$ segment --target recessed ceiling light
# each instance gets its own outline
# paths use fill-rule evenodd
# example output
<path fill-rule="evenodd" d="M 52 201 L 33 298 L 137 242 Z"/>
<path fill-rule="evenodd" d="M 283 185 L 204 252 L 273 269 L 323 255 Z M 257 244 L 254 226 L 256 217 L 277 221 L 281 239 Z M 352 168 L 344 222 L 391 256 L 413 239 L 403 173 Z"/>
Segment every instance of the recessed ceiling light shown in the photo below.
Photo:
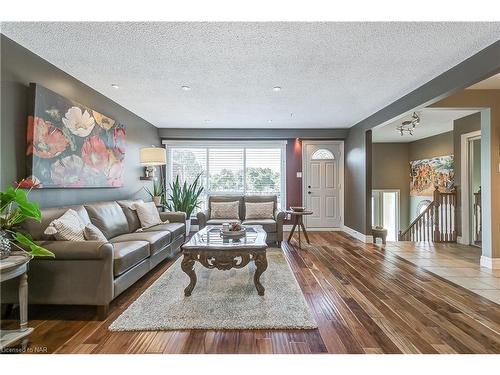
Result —
<path fill-rule="evenodd" d="M 115 89 L 119 89 L 119 85 L 117 84 L 113 84 L 115 83 L 111 84 L 111 87 Z"/>
<path fill-rule="evenodd" d="M 191 89 L 191 87 L 186 85 L 183 85 L 182 87 L 181 85 L 181 89 L 184 91 L 190 91 Z"/>
<path fill-rule="evenodd" d="M 272 123 L 272 120 L 268 120 L 268 123 Z"/>
<path fill-rule="evenodd" d="M 281 87 L 279 86 L 275 86 L 271 89 L 276 92 L 281 91 Z"/>
<path fill-rule="evenodd" d="M 205 119 L 204 122 L 207 123 L 211 122 L 211 120 L 207 119 Z"/>

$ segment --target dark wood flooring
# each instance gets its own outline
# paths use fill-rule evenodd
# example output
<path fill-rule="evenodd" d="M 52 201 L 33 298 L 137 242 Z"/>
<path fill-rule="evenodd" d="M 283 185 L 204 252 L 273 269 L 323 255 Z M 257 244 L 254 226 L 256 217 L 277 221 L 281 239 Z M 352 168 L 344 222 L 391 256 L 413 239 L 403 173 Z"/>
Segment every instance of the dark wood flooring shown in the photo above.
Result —
<path fill-rule="evenodd" d="M 60 306 L 31 306 L 30 311 L 30 325 L 36 329 L 30 337 L 29 350 L 53 353 L 500 353 L 500 306 L 461 287 L 455 285 L 377 246 L 362 243 L 341 232 L 310 232 L 311 245 L 300 250 L 283 242 L 282 248 L 320 327 L 316 330 L 298 331 L 262 331 L 258 330 L 236 331 L 206 331 L 110 332 L 106 327 L 174 262 L 161 264 L 113 302 L 108 320 L 96 321 L 92 307 Z M 13 324 L 5 320 L 3 325 Z"/>

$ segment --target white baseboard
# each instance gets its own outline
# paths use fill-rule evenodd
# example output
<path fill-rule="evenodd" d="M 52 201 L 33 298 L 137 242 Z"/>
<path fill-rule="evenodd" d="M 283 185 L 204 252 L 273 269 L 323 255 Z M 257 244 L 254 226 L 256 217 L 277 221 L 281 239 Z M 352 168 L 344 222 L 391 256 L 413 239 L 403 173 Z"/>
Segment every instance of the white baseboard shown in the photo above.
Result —
<path fill-rule="evenodd" d="M 338 227 L 334 228 L 320 228 L 306 227 L 306 230 L 309 232 L 328 231 L 342 231 L 342 228 Z M 283 225 L 283 231 L 291 231 L 292 227 L 292 225 Z"/>
<path fill-rule="evenodd" d="M 500 269 L 500 258 L 493 258 L 485 256 L 481 256 L 480 261 L 480 265 L 481 267 L 485 267 L 491 269 Z"/>
<path fill-rule="evenodd" d="M 467 245 L 463 242 L 463 238 L 461 236 L 457 236 L 457 243 L 465 245 Z"/>
<path fill-rule="evenodd" d="M 343 231 L 353 237 L 365 243 L 372 243 L 373 241 L 373 236 L 371 235 L 366 235 L 355 230 L 349 227 L 345 226 L 343 226 L 342 231 Z"/>

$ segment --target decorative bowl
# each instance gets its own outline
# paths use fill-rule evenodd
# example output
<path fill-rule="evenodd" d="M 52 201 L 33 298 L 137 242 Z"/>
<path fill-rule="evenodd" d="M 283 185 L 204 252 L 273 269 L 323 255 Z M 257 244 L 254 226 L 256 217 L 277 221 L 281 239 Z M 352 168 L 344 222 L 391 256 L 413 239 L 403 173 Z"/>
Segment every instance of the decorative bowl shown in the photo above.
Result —
<path fill-rule="evenodd" d="M 237 231 L 230 231 L 232 230 L 226 231 L 221 229 L 221 235 L 222 237 L 231 238 L 239 238 L 245 236 L 246 230 L 246 228 L 245 227 L 241 227 L 241 230 Z"/>
<path fill-rule="evenodd" d="M 293 211 L 298 212 L 303 212 L 305 209 L 305 207 L 300 207 L 296 206 L 292 207 L 291 205 L 290 209 Z"/>

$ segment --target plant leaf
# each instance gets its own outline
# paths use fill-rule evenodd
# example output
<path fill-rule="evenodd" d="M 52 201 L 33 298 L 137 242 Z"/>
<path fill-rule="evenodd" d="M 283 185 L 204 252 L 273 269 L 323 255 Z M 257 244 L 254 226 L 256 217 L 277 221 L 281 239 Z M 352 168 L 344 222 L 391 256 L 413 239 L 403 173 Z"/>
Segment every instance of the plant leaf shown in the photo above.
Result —
<path fill-rule="evenodd" d="M 55 258 L 55 255 L 50 251 L 34 243 L 30 237 L 19 232 L 17 232 L 14 237 L 16 241 L 23 245 L 27 246 L 30 250 L 28 253 L 36 257 L 50 257 Z"/>

